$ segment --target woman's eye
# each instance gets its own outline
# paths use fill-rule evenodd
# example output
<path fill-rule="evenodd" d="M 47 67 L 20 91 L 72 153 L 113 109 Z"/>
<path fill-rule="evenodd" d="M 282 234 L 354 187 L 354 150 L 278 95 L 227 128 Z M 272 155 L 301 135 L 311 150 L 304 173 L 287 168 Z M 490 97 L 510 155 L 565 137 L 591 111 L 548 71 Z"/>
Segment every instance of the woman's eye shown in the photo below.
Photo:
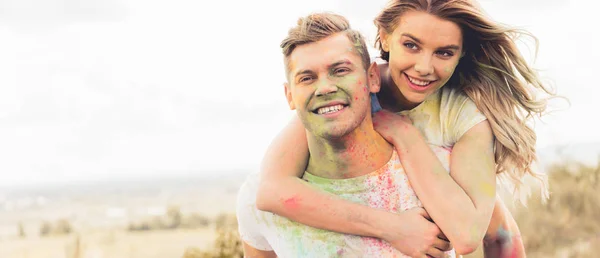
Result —
<path fill-rule="evenodd" d="M 444 57 L 451 57 L 455 54 L 453 52 L 447 51 L 438 51 L 438 55 L 440 55 Z"/>
<path fill-rule="evenodd" d="M 404 46 L 410 49 L 416 50 L 417 49 L 417 45 L 413 43 L 409 42 L 405 43 L 404 42 Z"/>

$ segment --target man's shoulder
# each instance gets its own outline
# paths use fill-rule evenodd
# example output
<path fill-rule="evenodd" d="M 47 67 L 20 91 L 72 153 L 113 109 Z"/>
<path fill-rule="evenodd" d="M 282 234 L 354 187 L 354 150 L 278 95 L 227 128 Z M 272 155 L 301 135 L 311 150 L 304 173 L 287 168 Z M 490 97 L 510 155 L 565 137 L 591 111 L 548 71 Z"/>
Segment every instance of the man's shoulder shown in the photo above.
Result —
<path fill-rule="evenodd" d="M 238 206 L 242 205 L 255 204 L 256 202 L 256 195 L 258 191 L 259 181 L 260 176 L 257 172 L 252 172 L 246 176 L 246 178 L 240 186 L 238 190 L 237 197 L 237 201 L 236 205 Z"/>
<path fill-rule="evenodd" d="M 246 180 L 241 185 L 238 191 L 236 205 L 236 215 L 238 223 L 238 231 L 242 240 L 249 245 L 257 249 L 267 251 L 273 250 L 270 243 L 267 240 L 263 221 L 267 221 L 266 217 L 269 213 L 259 210 L 256 206 L 256 196 L 260 177 L 258 173 L 252 173 L 247 175 Z"/>

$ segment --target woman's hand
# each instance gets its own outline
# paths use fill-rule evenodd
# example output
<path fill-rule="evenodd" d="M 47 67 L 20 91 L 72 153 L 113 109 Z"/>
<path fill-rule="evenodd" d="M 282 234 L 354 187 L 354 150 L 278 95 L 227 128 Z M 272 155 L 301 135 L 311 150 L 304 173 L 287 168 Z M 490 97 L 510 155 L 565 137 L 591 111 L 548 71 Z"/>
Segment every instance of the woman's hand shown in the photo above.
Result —
<path fill-rule="evenodd" d="M 402 146 L 402 140 L 410 139 L 413 134 L 418 132 L 414 126 L 412 125 L 412 121 L 407 116 L 403 115 L 399 115 L 389 111 L 385 110 L 380 110 L 372 115 L 373 124 L 374 128 L 382 137 L 395 146 Z"/>
<path fill-rule="evenodd" d="M 399 213 L 391 213 L 385 212 L 380 215 L 377 228 L 380 233 L 378 237 L 385 241 L 404 254 L 414 257 L 424 258 L 425 257 L 445 257 L 444 251 L 452 250 L 452 246 L 440 229 L 434 223 L 430 221 L 431 219 L 427 213 L 423 208 L 418 207 Z"/>

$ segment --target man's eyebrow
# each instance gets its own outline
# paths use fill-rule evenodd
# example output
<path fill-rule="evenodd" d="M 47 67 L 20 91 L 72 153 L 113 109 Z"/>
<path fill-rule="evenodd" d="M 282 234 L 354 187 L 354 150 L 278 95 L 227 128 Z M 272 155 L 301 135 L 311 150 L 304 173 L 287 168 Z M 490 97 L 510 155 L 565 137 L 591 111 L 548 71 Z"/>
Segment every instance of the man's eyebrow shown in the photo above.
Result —
<path fill-rule="evenodd" d="M 451 44 L 446 46 L 440 47 L 437 49 L 442 49 L 447 50 L 445 49 L 456 50 L 456 51 L 460 50 L 460 47 L 457 45 Z M 412 35 L 409 33 L 404 33 L 400 35 L 403 36 L 405 36 L 410 38 L 416 42 L 416 43 L 421 44 L 422 44 L 422 41 L 413 35 Z"/>
<path fill-rule="evenodd" d="M 314 73 L 313 71 L 308 69 L 303 69 L 305 70 L 301 70 L 297 72 L 294 74 L 294 78 L 300 75 L 308 74 L 312 74 Z"/>
<path fill-rule="evenodd" d="M 342 59 L 342 60 L 337 61 L 329 65 L 328 68 L 331 69 L 340 65 L 346 64 L 347 65 L 353 65 L 353 64 L 350 60 L 346 59 Z M 314 71 L 308 69 L 304 69 L 299 71 L 294 74 L 294 78 L 300 75 L 309 74 L 314 74 Z"/>
<path fill-rule="evenodd" d="M 352 63 L 352 62 L 346 59 L 341 59 L 343 60 L 340 60 L 330 65 L 329 67 L 335 67 L 340 65 L 345 64 L 351 65 Z"/>

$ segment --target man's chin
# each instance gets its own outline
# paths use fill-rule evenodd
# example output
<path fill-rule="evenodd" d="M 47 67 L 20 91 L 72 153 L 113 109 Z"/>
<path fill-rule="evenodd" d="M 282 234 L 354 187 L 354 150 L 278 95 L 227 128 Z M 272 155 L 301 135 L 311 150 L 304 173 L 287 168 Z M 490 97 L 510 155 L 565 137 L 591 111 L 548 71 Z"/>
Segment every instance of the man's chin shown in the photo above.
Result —
<path fill-rule="evenodd" d="M 324 139 L 332 140 L 336 139 L 340 139 L 347 135 L 349 133 L 345 130 L 326 130 L 319 132 L 317 136 Z"/>

